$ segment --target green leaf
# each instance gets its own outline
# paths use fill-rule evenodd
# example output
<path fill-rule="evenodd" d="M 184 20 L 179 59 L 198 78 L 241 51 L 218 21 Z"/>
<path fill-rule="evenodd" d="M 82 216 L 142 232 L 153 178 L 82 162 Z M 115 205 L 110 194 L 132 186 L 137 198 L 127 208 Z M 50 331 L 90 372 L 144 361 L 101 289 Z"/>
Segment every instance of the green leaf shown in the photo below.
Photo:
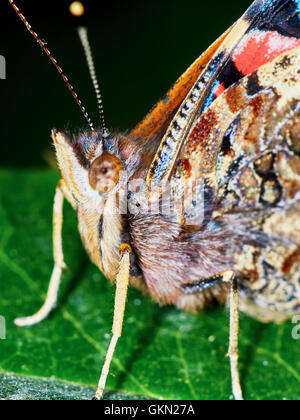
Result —
<path fill-rule="evenodd" d="M 46 379 L 25 377 L 8 374 L 0 374 L 0 379 L 1 395 L 0 400 L 92 400 L 94 396 L 95 390 L 93 387 L 81 386 L 74 384 L 58 381 L 54 379 Z M 105 392 L 105 399 L 114 400 L 140 400 L 145 398 L 136 396 L 123 393 L 113 392 Z"/>
<path fill-rule="evenodd" d="M 19 329 L 12 324 L 15 317 L 30 315 L 40 307 L 45 296 L 52 267 L 52 200 L 58 176 L 55 171 L 1 171 L 0 222 L 0 274 L 1 296 L 0 314 L 6 318 L 6 340 L 0 340 L 0 373 L 11 373 L 22 378 L 2 376 L 0 380 L 0 399 L 10 398 L 18 381 L 28 389 L 41 389 L 23 394 L 24 398 L 43 398 L 64 399 L 80 397 L 80 386 L 96 386 L 109 341 L 113 312 L 114 288 L 88 260 L 82 247 L 76 227 L 76 217 L 70 206 L 65 206 L 64 241 L 65 258 L 70 270 L 63 278 L 58 307 L 45 322 L 32 328 Z M 188 314 L 171 307 L 162 308 L 135 290 L 130 290 L 128 299 L 123 336 L 118 344 L 107 385 L 107 390 L 150 398 L 175 399 L 229 399 L 231 395 L 229 364 L 225 356 L 228 344 L 228 314 L 225 308 L 214 308 L 198 314 Z M 292 339 L 293 324 L 289 322 L 283 325 L 264 325 L 242 315 L 240 334 L 240 367 L 242 384 L 246 399 L 300 399 L 300 376 L 299 341 Z M 90 397 L 90 390 L 83 388 L 82 398 Z M 47 381 L 34 381 L 28 377 L 52 379 Z M 59 387 L 56 382 L 65 381 L 64 386 Z"/>

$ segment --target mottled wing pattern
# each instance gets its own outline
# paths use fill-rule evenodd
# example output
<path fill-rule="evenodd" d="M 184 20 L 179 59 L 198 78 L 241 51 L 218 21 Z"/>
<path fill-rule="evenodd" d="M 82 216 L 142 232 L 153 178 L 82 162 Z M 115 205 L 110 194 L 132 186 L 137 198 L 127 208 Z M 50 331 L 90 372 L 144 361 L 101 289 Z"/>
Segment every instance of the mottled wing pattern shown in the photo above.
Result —
<path fill-rule="evenodd" d="M 213 217 L 223 226 L 232 226 L 233 234 L 239 230 L 245 237 L 239 248 L 233 247 L 232 251 L 235 256 L 235 271 L 239 274 L 242 292 L 242 310 L 265 321 L 282 319 L 281 314 L 290 315 L 300 311 L 300 130 L 300 48 L 299 1 L 255 2 L 243 18 L 253 21 L 249 30 L 238 45 L 214 82 L 214 87 L 207 92 L 205 101 L 187 136 L 173 175 L 182 186 L 186 178 L 203 179 L 207 207 L 217 206 Z M 255 14 L 259 4 L 261 9 L 260 18 Z"/>
<path fill-rule="evenodd" d="M 177 167 L 172 181 L 173 185 L 184 186 L 184 179 L 201 179 L 205 188 L 205 205 L 211 210 L 211 216 L 220 227 L 225 226 L 232 230 L 233 236 L 237 234 L 244 236 L 240 246 L 232 245 L 232 252 L 235 257 L 235 270 L 241 279 L 242 297 L 270 310 L 269 317 L 274 317 L 273 311 L 288 314 L 299 312 L 300 278 L 300 137 L 300 47 L 281 55 L 271 62 L 264 65 L 229 88 L 213 102 L 209 108 L 198 118 L 191 134 L 182 151 L 182 158 Z M 188 160 L 190 166 L 188 172 L 182 162 Z M 189 217 L 185 214 L 184 223 L 189 224 Z M 248 312 L 251 306 L 247 301 Z M 226 246 L 231 246 L 229 241 Z"/>
<path fill-rule="evenodd" d="M 180 106 L 175 116 L 171 122 L 164 136 L 148 173 L 147 182 L 162 182 L 170 180 L 180 157 L 181 150 L 190 136 L 194 136 L 193 128 L 196 120 L 213 102 L 227 88 L 244 76 L 251 73 L 265 63 L 269 62 L 282 53 L 300 45 L 299 16 L 300 0 L 256 0 L 244 15 L 232 28 L 186 97 Z"/>

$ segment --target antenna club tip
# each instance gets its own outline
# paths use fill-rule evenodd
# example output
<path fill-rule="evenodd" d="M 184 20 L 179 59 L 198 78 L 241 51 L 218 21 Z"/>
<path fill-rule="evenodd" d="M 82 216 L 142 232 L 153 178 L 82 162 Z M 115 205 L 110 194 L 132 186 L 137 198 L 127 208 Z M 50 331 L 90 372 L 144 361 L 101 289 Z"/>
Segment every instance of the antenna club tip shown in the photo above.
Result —
<path fill-rule="evenodd" d="M 85 9 L 82 3 L 78 1 L 75 1 L 71 3 L 69 9 L 71 14 L 76 17 L 80 17 L 84 15 L 85 11 Z"/>

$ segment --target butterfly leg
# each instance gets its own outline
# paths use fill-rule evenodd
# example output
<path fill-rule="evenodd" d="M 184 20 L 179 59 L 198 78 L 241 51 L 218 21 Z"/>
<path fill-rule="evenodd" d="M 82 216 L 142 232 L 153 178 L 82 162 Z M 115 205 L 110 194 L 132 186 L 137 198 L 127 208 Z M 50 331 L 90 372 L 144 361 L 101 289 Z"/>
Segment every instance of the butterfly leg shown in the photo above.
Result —
<path fill-rule="evenodd" d="M 239 322 L 239 306 L 238 283 L 236 277 L 233 272 L 229 271 L 223 274 L 224 280 L 231 283 L 230 298 L 230 339 L 228 355 L 230 359 L 231 369 L 232 384 L 232 388 L 233 394 L 236 400 L 243 400 L 242 392 L 240 382 L 238 364 L 238 360 L 239 356 L 238 351 L 238 344 Z"/>
<path fill-rule="evenodd" d="M 125 307 L 130 274 L 130 259 L 131 247 L 127 244 L 122 244 L 120 248 L 120 252 L 122 256 L 116 280 L 116 289 L 115 298 L 114 315 L 112 331 L 113 335 L 107 352 L 106 357 L 102 370 L 98 386 L 95 396 L 95 400 L 100 400 L 102 397 L 112 359 L 118 340 L 121 335 L 122 331 Z"/>
<path fill-rule="evenodd" d="M 63 268 L 65 268 L 62 245 L 62 234 L 63 212 L 63 203 L 65 195 L 65 188 L 64 183 L 61 179 L 57 186 L 54 200 L 53 215 L 53 239 L 54 261 L 55 262 L 53 271 L 51 277 L 46 299 L 41 309 L 35 314 L 29 317 L 19 318 L 15 320 L 15 324 L 20 327 L 31 326 L 39 323 L 47 317 L 55 305 L 56 305 L 58 292 Z"/>

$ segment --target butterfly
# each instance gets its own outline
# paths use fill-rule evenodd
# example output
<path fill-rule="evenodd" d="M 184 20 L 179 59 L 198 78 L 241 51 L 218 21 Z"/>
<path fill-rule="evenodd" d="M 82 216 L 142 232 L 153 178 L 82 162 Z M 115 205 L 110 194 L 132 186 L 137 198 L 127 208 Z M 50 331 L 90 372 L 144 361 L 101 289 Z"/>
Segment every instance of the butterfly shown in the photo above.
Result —
<path fill-rule="evenodd" d="M 300 312 L 300 45 L 299 0 L 256 0 L 241 18 L 220 37 L 179 79 L 165 96 L 129 134 L 111 132 L 105 127 L 101 96 L 85 27 L 79 27 L 79 33 L 86 55 L 99 104 L 102 128 L 97 130 L 70 83 L 45 44 L 32 29 L 13 1 L 9 0 L 21 19 L 51 60 L 67 84 L 91 127 L 77 135 L 54 129 L 52 135 L 62 178 L 57 187 L 54 203 L 54 254 L 55 264 L 46 301 L 40 311 L 31 317 L 15 320 L 18 326 L 32 325 L 44 319 L 55 304 L 64 263 L 61 238 L 63 199 L 68 199 L 77 214 L 81 238 L 90 258 L 109 279 L 116 282 L 116 290 L 113 332 L 95 399 L 102 396 L 114 351 L 122 330 L 128 284 L 134 286 L 160 304 L 172 304 L 181 309 L 196 312 L 216 301 L 230 306 L 230 356 L 233 393 L 236 399 L 242 399 L 238 368 L 238 310 L 264 322 L 280 322 Z"/>

